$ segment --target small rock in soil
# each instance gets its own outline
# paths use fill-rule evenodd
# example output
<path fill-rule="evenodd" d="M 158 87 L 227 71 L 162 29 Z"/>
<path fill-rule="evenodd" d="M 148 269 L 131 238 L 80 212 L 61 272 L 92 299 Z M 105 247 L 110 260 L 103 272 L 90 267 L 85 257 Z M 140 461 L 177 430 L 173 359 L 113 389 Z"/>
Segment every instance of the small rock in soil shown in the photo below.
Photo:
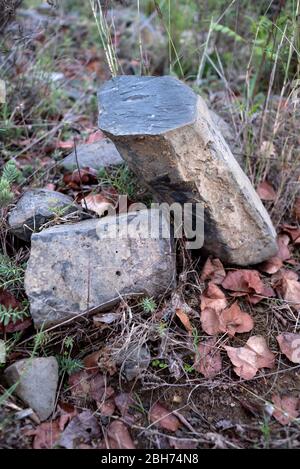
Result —
<path fill-rule="evenodd" d="M 32 236 L 31 253 L 25 276 L 25 287 L 30 303 L 32 317 L 36 326 L 48 325 L 62 322 L 86 311 L 98 312 L 116 303 L 124 296 L 145 294 L 152 297 L 165 293 L 168 289 L 174 287 L 176 267 L 172 239 L 159 237 L 153 238 L 148 237 L 148 221 L 157 222 L 158 210 L 142 210 L 144 211 L 123 214 L 118 217 L 111 216 L 100 219 L 87 220 L 74 224 L 68 224 L 52 227 Z M 163 218 L 160 226 L 163 231 L 169 228 L 167 220 Z M 116 236 L 115 229 L 119 230 Z"/>
<path fill-rule="evenodd" d="M 29 242 L 33 232 L 38 232 L 45 223 L 53 219 L 57 216 L 61 218 L 69 214 L 82 209 L 73 201 L 71 197 L 58 192 L 45 189 L 33 189 L 24 193 L 17 203 L 15 207 L 9 214 L 8 223 L 13 234 L 19 238 Z"/>
<path fill-rule="evenodd" d="M 110 166 L 123 164 L 124 162 L 114 144 L 109 139 L 105 138 L 94 143 L 78 145 L 76 149 L 77 154 L 77 160 L 76 159 L 75 150 L 60 162 L 60 166 L 67 170 L 73 170 L 77 168 L 91 168 L 98 170 Z M 77 165 L 77 161 L 78 160 L 78 167 Z"/>
<path fill-rule="evenodd" d="M 42 357 L 40 358 L 32 358 L 19 360 L 7 368 L 4 373 L 5 378 L 9 386 L 18 385 L 14 391 L 17 396 L 27 405 L 35 411 L 41 421 L 46 420 L 54 410 L 56 393 L 58 381 L 58 365 L 55 357 Z"/>

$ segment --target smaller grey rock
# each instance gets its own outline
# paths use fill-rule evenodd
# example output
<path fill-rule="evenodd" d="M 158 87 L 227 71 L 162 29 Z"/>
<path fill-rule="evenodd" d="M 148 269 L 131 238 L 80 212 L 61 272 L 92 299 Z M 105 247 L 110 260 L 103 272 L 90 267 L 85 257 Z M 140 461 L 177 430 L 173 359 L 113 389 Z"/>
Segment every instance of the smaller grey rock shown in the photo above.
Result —
<path fill-rule="evenodd" d="M 76 149 L 77 152 L 78 166 L 77 165 L 75 150 L 65 158 L 64 158 L 60 164 L 65 170 L 75 170 L 79 165 L 79 168 L 84 168 L 88 167 L 97 170 L 114 165 L 120 165 L 124 162 L 114 144 L 107 137 L 94 143 L 78 145 Z"/>
<path fill-rule="evenodd" d="M 82 209 L 73 201 L 71 197 L 58 192 L 45 189 L 33 189 L 24 193 L 17 203 L 15 207 L 9 214 L 8 222 L 12 233 L 16 236 L 26 241 L 29 241 L 33 232 L 39 232 L 42 226 L 47 222 L 54 218 L 58 215 L 62 217 Z"/>
<path fill-rule="evenodd" d="M 58 381 L 58 365 L 57 360 L 53 357 L 42 357 L 40 358 L 32 358 L 20 360 L 16 362 L 7 368 L 4 373 L 5 378 L 9 386 L 18 385 L 14 391 L 17 396 L 27 405 L 35 411 L 42 422 L 50 416 L 54 409 L 56 393 Z"/>

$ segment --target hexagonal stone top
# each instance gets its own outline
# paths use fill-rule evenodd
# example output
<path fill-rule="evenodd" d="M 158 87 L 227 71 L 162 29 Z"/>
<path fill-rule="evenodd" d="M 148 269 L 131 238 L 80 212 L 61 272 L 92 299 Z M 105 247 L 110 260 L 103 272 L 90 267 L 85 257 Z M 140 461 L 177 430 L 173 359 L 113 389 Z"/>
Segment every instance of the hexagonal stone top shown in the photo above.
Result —
<path fill-rule="evenodd" d="M 100 89 L 98 94 L 99 104 L 99 128 L 116 136 L 135 135 L 157 135 L 195 122 L 197 96 L 190 88 L 175 78 L 169 76 L 157 77 L 119 76 L 105 83 Z"/>

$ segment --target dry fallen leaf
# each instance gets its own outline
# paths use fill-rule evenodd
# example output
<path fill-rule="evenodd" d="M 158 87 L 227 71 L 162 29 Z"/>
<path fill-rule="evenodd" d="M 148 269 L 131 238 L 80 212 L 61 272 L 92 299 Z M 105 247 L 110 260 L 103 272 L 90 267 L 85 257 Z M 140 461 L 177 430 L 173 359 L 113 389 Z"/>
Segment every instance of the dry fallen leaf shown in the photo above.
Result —
<path fill-rule="evenodd" d="M 275 361 L 275 357 L 268 347 L 265 339 L 261 336 L 251 336 L 245 346 L 236 348 L 227 346 L 224 347 L 230 359 L 234 366 L 234 370 L 237 375 L 247 380 L 252 379 L 260 368 L 273 368 Z"/>
<path fill-rule="evenodd" d="M 292 422 L 297 418 L 299 414 L 300 405 L 300 399 L 290 396 L 286 396 L 280 397 L 279 395 L 275 395 L 271 398 L 274 405 L 274 410 L 272 416 L 282 425 L 287 425 Z"/>
<path fill-rule="evenodd" d="M 283 232 L 288 234 L 290 237 L 293 243 L 298 244 L 300 243 L 300 228 L 284 224 L 286 225 L 282 225 L 281 228 Z"/>
<path fill-rule="evenodd" d="M 262 300 L 265 297 L 270 297 L 275 295 L 275 294 L 272 288 L 265 285 L 260 278 L 259 274 L 256 270 L 240 269 L 227 273 L 226 277 L 222 283 L 223 287 L 234 292 L 231 296 L 241 296 L 248 295 L 248 299 L 250 303 L 255 304 Z"/>
<path fill-rule="evenodd" d="M 78 445 L 84 443 L 89 443 L 91 439 L 96 438 L 100 436 L 100 428 L 97 419 L 93 413 L 89 410 L 85 410 L 79 414 L 74 417 L 67 426 L 61 435 L 59 441 L 59 445 L 67 449 L 74 449 L 78 448 Z"/>
<path fill-rule="evenodd" d="M 278 343 L 281 351 L 291 362 L 296 363 L 300 363 L 300 334 L 290 333 L 286 332 L 281 334 L 276 337 Z"/>
<path fill-rule="evenodd" d="M 261 200 L 268 201 L 274 201 L 276 198 L 276 193 L 274 189 L 271 184 L 266 181 L 264 181 L 260 183 L 257 188 L 257 192 Z"/>
<path fill-rule="evenodd" d="M 201 313 L 201 319 L 200 317 L 202 329 L 209 335 L 215 335 L 219 333 L 220 331 L 220 326 L 219 315 L 214 309 L 210 308 L 205 308 Z"/>
<path fill-rule="evenodd" d="M 61 434 L 61 430 L 59 424 L 59 419 L 48 422 L 44 422 L 38 426 L 33 430 L 26 431 L 25 434 L 29 436 L 34 436 L 33 445 L 33 449 L 50 449 L 54 448 L 57 444 L 59 440 Z"/>
<path fill-rule="evenodd" d="M 226 277 L 222 283 L 222 286 L 226 289 L 237 292 L 250 293 L 254 293 L 261 294 L 264 289 L 264 285 L 260 277 L 258 272 L 256 270 L 238 269 L 240 270 L 231 271 L 227 273 Z"/>
<path fill-rule="evenodd" d="M 288 302 L 294 308 L 299 311 L 300 309 L 300 283 L 296 280 L 289 279 L 285 279 L 285 281 L 283 285 L 283 299 Z"/>
<path fill-rule="evenodd" d="M 249 314 L 242 311 L 237 303 L 234 303 L 232 306 L 222 311 L 218 312 L 210 308 L 207 308 L 201 312 L 201 324 L 203 329 L 207 334 L 211 335 L 215 335 L 221 332 L 224 333 L 228 333 L 229 336 L 233 336 L 237 333 L 241 333 L 248 332 L 252 330 L 254 326 L 253 320 Z"/>
<path fill-rule="evenodd" d="M 188 316 L 182 309 L 178 308 L 176 310 L 176 315 L 180 320 L 183 325 L 189 334 L 191 334 L 193 329 L 190 320 Z"/>
<path fill-rule="evenodd" d="M 224 279 L 226 275 L 225 269 L 224 268 L 222 262 L 218 259 L 217 258 L 213 259 L 209 257 L 205 263 L 200 277 L 202 281 L 210 280 L 211 283 L 217 284 L 221 284 Z"/>
<path fill-rule="evenodd" d="M 177 431 L 181 425 L 179 419 L 162 405 L 159 403 L 155 403 L 151 408 L 149 412 L 149 420 L 156 425 L 166 430 L 173 432 Z"/>
<path fill-rule="evenodd" d="M 220 332 L 228 333 L 228 335 L 233 337 L 237 333 L 243 333 L 251 331 L 254 327 L 254 323 L 252 318 L 249 314 L 242 311 L 237 303 L 234 303 L 231 307 L 224 310 L 219 314 L 219 320 L 220 324 L 219 328 Z"/>
<path fill-rule="evenodd" d="M 119 420 L 114 420 L 109 426 L 107 430 L 108 438 L 108 449 L 135 449 L 135 446 L 127 427 L 124 423 Z"/>
<path fill-rule="evenodd" d="M 88 137 L 86 141 L 87 144 L 91 144 L 99 141 L 106 137 L 105 136 L 101 130 L 96 130 L 95 132 L 91 133 Z"/>
<path fill-rule="evenodd" d="M 204 292 L 201 297 L 201 309 L 202 311 L 207 308 L 213 309 L 217 312 L 221 311 L 226 308 L 227 304 L 227 301 L 225 295 L 218 286 L 210 282 L 207 288 Z"/>
<path fill-rule="evenodd" d="M 290 240 L 289 236 L 286 234 L 282 234 L 277 237 L 277 241 L 278 249 L 277 257 L 283 261 L 290 259 L 291 255 L 288 247 Z"/>
<path fill-rule="evenodd" d="M 100 217 L 106 213 L 104 212 L 109 212 L 109 210 L 114 209 L 114 206 L 112 202 L 101 194 L 91 194 L 87 196 L 81 201 L 81 205 L 85 208 L 87 207 L 89 211 L 90 210 L 98 214 Z"/>
<path fill-rule="evenodd" d="M 222 369 L 222 362 L 220 350 L 216 346 L 217 340 L 213 337 L 202 342 L 198 345 L 198 349 L 195 356 L 195 361 L 194 366 L 195 370 L 202 374 L 207 378 L 212 378 L 216 376 Z"/>
<path fill-rule="evenodd" d="M 293 208 L 293 213 L 295 217 L 299 222 L 300 218 L 300 197 L 296 197 Z"/>
<path fill-rule="evenodd" d="M 279 271 L 283 264 L 283 262 L 280 258 L 275 256 L 264 262 L 259 266 L 259 270 L 265 273 L 272 274 L 274 274 Z"/>

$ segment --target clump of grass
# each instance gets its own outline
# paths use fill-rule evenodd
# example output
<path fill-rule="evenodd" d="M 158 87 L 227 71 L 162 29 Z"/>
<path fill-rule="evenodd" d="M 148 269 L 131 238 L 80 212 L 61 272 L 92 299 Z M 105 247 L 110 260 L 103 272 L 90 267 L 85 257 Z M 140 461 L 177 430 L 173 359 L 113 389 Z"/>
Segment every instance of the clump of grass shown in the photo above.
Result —
<path fill-rule="evenodd" d="M 100 185 L 105 185 L 113 187 L 120 195 L 125 195 L 127 194 L 130 199 L 134 199 L 136 196 L 138 190 L 138 186 L 136 177 L 125 164 L 115 169 L 110 171 L 105 168 L 101 169 L 98 173 L 98 177 Z"/>
<path fill-rule="evenodd" d="M 21 172 L 17 168 L 15 163 L 13 160 L 9 160 L 4 166 L 0 180 L 0 208 L 4 208 L 11 203 L 14 197 L 12 190 L 12 184 L 17 181 L 21 179 Z"/>
<path fill-rule="evenodd" d="M 24 278 L 24 265 L 18 266 L 12 259 L 5 255 L 0 253 L 0 288 L 15 287 L 22 286 Z"/>

